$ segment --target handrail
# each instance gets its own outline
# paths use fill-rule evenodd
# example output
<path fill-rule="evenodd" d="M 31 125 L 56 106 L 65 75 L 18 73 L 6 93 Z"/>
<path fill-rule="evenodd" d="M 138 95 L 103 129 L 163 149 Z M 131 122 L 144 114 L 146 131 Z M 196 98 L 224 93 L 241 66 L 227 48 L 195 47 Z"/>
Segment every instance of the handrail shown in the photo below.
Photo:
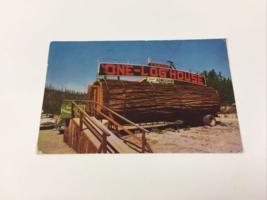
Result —
<path fill-rule="evenodd" d="M 145 129 L 146 128 L 141 127 L 133 122 L 127 119 L 115 112 L 106 107 L 99 103 L 94 101 L 84 100 L 73 100 L 75 101 L 71 100 L 67 100 L 63 99 L 63 101 L 74 101 L 72 102 L 76 101 L 85 102 L 95 103 L 107 110 L 112 113 L 118 117 L 122 119 L 128 123 L 136 127 L 141 130 L 146 132 L 147 133 L 151 132 Z"/>
<path fill-rule="evenodd" d="M 72 102 L 80 111 L 81 112 L 88 118 L 90 119 L 90 121 L 94 123 L 106 136 L 110 136 L 110 132 L 109 134 L 108 131 L 103 128 L 100 124 L 100 122 L 96 121 L 93 122 L 93 121 L 89 115 L 83 110 L 73 101 Z"/>
<path fill-rule="evenodd" d="M 108 108 L 97 102 L 94 102 L 110 112 L 119 117 L 130 124 L 142 130 L 143 131 L 147 132 L 147 133 L 151 132 L 147 130 L 142 127 L 141 127 L 133 122 L 123 117 L 117 113 L 113 111 Z"/>
<path fill-rule="evenodd" d="M 105 114 L 101 112 L 96 110 L 98 113 L 113 123 L 113 124 L 118 126 L 123 130 L 134 137 L 136 139 L 141 142 L 142 142 L 142 140 L 128 130 L 118 123 L 114 121 L 114 120 L 107 116 Z"/>
<path fill-rule="evenodd" d="M 147 147 L 149 152 L 153 154 L 153 152 L 146 140 L 145 135 L 145 134 L 150 132 L 142 127 L 141 127 L 129 120 L 123 117 L 117 113 L 113 111 L 99 103 L 94 101 L 84 100 L 78 100 L 76 101 L 83 102 L 88 102 L 97 104 L 108 111 L 110 115 L 110 117 L 106 116 L 105 114 L 100 111 L 99 111 L 94 108 L 94 112 L 95 110 L 97 114 L 98 113 L 103 116 L 115 125 L 115 127 L 118 126 L 142 143 L 142 153 L 145 153 L 145 147 Z M 99 122 L 100 121 L 94 120 L 82 109 L 74 102 L 77 100 L 64 100 L 62 101 L 67 101 L 72 103 L 71 109 L 71 113 L 72 119 L 74 116 L 74 112 L 79 116 L 80 120 L 80 132 L 82 132 L 82 125 L 83 119 L 81 119 L 85 116 L 103 132 L 102 141 L 101 145 L 98 151 L 100 153 L 103 149 L 103 153 L 107 153 L 107 136 L 110 136 L 110 130 L 108 129 Z M 111 113 L 122 119 L 128 123 L 136 127 L 141 130 L 142 130 L 142 139 L 139 138 L 130 131 L 126 129 L 121 125 L 115 121 L 114 120 Z M 74 106 L 76 106 L 80 112 L 79 114 L 74 108 Z"/>
<path fill-rule="evenodd" d="M 103 151 L 103 153 L 107 153 L 107 136 L 108 136 L 112 135 L 110 134 L 108 129 L 102 127 L 100 122 L 96 120 L 94 120 L 73 101 L 72 100 L 71 107 L 71 115 L 72 119 L 74 116 L 74 112 L 79 116 L 80 120 L 80 124 L 79 130 L 81 136 L 83 129 L 82 130 L 83 122 L 84 122 L 92 132 L 94 132 L 96 137 L 101 140 L 101 144 L 98 150 L 98 153 L 102 153 L 100 152 Z M 99 128 L 102 132 L 102 139 L 100 135 L 101 134 L 96 133 L 98 132 L 94 130 L 84 118 L 84 116 L 86 116 L 90 122 Z M 74 108 L 75 105 L 79 111 L 79 114 Z"/>

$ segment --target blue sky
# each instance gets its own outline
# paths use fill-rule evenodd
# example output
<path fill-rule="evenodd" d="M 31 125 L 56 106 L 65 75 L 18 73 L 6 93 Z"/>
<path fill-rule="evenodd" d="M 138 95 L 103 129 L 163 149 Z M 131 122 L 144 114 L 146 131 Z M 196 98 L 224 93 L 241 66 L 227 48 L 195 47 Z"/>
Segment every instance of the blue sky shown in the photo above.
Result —
<path fill-rule="evenodd" d="M 98 63 L 98 58 L 100 62 L 125 63 L 145 65 L 148 63 L 148 57 L 150 61 L 164 64 L 168 64 L 168 60 L 173 61 L 177 70 L 189 71 L 201 73 L 205 70 L 209 71 L 213 68 L 217 73 L 221 71 L 222 75 L 227 78 L 230 77 L 230 71 L 225 39 L 213 39 L 211 40 L 180 40 L 158 41 L 107 41 L 85 42 L 51 42 L 49 51 L 47 75 L 46 80 L 46 84 L 51 84 L 56 87 L 60 88 L 65 87 L 69 89 L 87 92 L 87 86 L 92 83 L 96 78 Z M 133 80 L 140 79 L 140 77 L 121 77 L 121 79 L 128 80 Z"/>

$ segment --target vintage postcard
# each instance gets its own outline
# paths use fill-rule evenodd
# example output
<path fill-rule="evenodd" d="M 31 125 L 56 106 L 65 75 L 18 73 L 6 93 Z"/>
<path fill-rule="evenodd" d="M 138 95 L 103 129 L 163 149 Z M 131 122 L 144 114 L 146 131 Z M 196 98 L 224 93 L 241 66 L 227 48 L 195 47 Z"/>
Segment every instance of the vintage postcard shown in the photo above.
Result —
<path fill-rule="evenodd" d="M 206 40 L 130 41 L 100 41 L 78 42 L 51 42 L 49 51 L 48 64 L 42 109 L 40 116 L 40 127 L 37 148 L 37 154 L 80 154 L 103 153 L 239 153 L 243 151 L 238 119 L 225 39 L 212 39 Z"/>

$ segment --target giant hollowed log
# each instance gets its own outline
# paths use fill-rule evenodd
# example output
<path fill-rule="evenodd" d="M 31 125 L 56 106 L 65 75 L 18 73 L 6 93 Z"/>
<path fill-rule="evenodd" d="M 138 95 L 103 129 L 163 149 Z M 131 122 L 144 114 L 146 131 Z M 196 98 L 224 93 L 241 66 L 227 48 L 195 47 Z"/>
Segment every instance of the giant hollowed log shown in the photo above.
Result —
<path fill-rule="evenodd" d="M 193 120 L 195 116 L 202 117 L 207 114 L 216 114 L 220 108 L 220 100 L 218 95 L 214 89 L 209 87 L 197 85 L 184 85 L 170 84 L 150 83 L 146 81 L 141 82 L 107 79 L 98 79 L 92 84 L 99 87 L 100 92 L 98 101 L 110 109 L 116 112 L 134 122 L 172 121 L 180 119 L 185 120 Z M 88 100 L 95 100 L 91 91 L 88 91 Z M 106 112 L 103 108 L 102 112 Z M 101 116 L 97 117 L 101 119 Z"/>

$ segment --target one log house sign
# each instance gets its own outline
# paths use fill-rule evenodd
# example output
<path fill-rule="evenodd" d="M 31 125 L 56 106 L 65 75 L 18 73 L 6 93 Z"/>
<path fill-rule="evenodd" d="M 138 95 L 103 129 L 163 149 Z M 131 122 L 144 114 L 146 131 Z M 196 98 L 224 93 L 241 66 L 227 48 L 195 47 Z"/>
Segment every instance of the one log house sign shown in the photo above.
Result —
<path fill-rule="evenodd" d="M 135 122 L 139 122 L 171 120 L 181 119 L 187 121 L 193 121 L 206 120 L 205 124 L 209 124 L 215 120 L 214 116 L 219 111 L 220 105 L 220 100 L 218 95 L 213 88 L 207 87 L 206 84 L 205 77 L 200 75 L 173 69 L 170 65 L 166 65 L 155 63 L 150 63 L 146 66 L 140 65 L 123 64 L 113 63 L 100 63 L 98 67 L 98 72 L 97 76 L 139 76 L 160 79 L 182 81 L 195 84 L 184 85 L 170 84 L 162 84 L 145 81 L 141 82 L 107 79 L 97 79 L 93 84 L 88 86 L 88 100 L 94 100 L 93 89 L 99 87 L 98 92 L 97 92 L 100 96 L 97 101 L 116 112 Z M 89 105 L 88 107 L 88 112 L 90 112 Z"/>
<path fill-rule="evenodd" d="M 206 86 L 206 81 L 204 76 L 188 72 L 177 70 L 172 69 L 169 65 L 160 64 L 156 63 L 149 63 L 147 66 L 141 65 L 119 64 L 115 63 L 100 63 L 98 67 L 98 72 L 97 76 L 121 76 L 152 77 L 163 78 L 181 81 L 202 85 Z"/>

